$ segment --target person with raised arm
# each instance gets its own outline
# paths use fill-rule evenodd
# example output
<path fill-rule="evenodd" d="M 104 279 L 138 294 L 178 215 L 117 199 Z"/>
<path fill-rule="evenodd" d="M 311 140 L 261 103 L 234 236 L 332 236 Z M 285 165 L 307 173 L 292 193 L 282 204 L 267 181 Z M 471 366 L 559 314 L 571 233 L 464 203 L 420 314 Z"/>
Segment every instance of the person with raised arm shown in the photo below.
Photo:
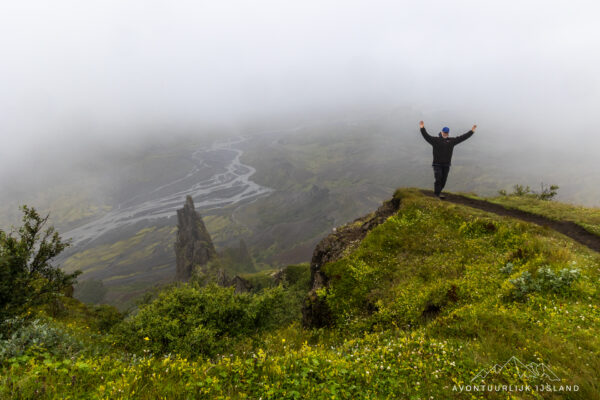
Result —
<path fill-rule="evenodd" d="M 446 197 L 441 193 L 446 183 L 451 164 L 451 160 L 454 146 L 470 138 L 475 132 L 477 125 L 473 125 L 472 129 L 465 134 L 455 137 L 449 137 L 449 127 L 444 127 L 438 135 L 438 137 L 430 136 L 427 132 L 424 126 L 424 122 L 420 120 L 420 130 L 423 137 L 428 143 L 432 145 L 433 151 L 433 161 L 432 165 L 434 172 L 435 181 L 434 186 L 434 195 L 442 199 Z"/>

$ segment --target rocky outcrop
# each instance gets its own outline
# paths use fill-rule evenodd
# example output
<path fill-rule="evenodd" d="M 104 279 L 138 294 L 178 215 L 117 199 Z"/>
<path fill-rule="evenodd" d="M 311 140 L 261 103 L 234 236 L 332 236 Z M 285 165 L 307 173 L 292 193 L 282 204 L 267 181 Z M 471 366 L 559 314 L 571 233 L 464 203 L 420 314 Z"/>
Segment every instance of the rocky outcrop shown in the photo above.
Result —
<path fill-rule="evenodd" d="M 208 262 L 216 257 L 216 252 L 211 238 L 205 226 L 199 213 L 195 211 L 193 200 L 191 196 L 187 196 L 185 206 L 181 209 L 177 210 L 178 222 L 178 232 L 175 245 L 176 261 L 176 279 L 181 280 L 189 280 L 195 267 L 204 267 Z"/>
<path fill-rule="evenodd" d="M 273 284 L 276 285 L 278 285 L 284 282 L 285 280 L 285 270 L 286 269 L 282 268 L 270 274 L 271 279 L 273 280 Z"/>
<path fill-rule="evenodd" d="M 324 299 L 318 296 L 318 290 L 327 287 L 329 281 L 336 277 L 329 277 L 322 271 L 322 266 L 330 262 L 337 261 L 360 242 L 370 230 L 382 223 L 389 217 L 398 211 L 400 206 L 400 197 L 396 195 L 391 199 L 387 201 L 373 213 L 369 214 L 339 228 L 335 228 L 333 232 L 318 243 L 313 253 L 310 266 L 311 272 L 311 289 L 305 299 L 302 312 L 303 316 L 303 324 L 308 327 L 323 327 L 331 324 L 330 312 Z"/>
<path fill-rule="evenodd" d="M 236 274 L 232 279 L 223 268 L 219 268 L 214 275 L 214 282 L 220 286 L 227 287 L 235 287 L 234 293 L 246 293 L 251 291 L 253 287 L 251 283 L 247 280 Z"/>
<path fill-rule="evenodd" d="M 250 292 L 253 288 L 251 283 L 247 280 L 236 275 L 230 282 L 231 283 L 227 286 L 234 286 L 235 288 L 235 293 L 243 293 Z"/>

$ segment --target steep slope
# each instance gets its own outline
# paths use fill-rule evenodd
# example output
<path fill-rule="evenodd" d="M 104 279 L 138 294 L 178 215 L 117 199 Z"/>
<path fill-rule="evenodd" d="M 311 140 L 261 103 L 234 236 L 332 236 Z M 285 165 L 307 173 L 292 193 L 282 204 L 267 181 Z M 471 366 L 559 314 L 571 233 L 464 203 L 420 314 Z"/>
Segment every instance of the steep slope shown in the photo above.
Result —
<path fill-rule="evenodd" d="M 156 299 L 113 329 L 110 335 L 88 331 L 91 324 L 54 321 L 68 333 L 76 326 L 90 341 L 87 352 L 66 352 L 46 339 L 47 351 L 25 350 L 23 355 L 13 350 L 13 340 L 1 345 L 16 355 L 3 359 L 0 350 L 0 398 L 170 398 L 449 399 L 600 399 L 597 373 L 600 367 L 600 254 L 549 228 L 427 196 L 417 189 L 401 189 L 377 211 L 335 230 L 316 247 L 310 272 L 311 292 L 305 303 L 304 322 L 319 329 L 304 329 L 300 323 L 300 302 L 308 288 L 309 272 L 306 265 L 291 267 L 274 274 L 256 273 L 251 282 L 266 289 L 253 293 L 235 293 L 235 289 L 186 283 L 163 290 Z M 282 286 L 272 287 L 272 278 L 283 281 Z"/>
<path fill-rule="evenodd" d="M 400 204 L 400 197 L 395 195 L 391 200 L 387 201 L 374 212 L 357 219 L 350 223 L 337 228 L 317 245 L 313 253 L 310 266 L 311 276 L 311 289 L 303 305 L 303 322 L 305 326 L 316 327 L 323 327 L 331 323 L 328 307 L 318 295 L 318 291 L 327 286 L 329 279 L 322 269 L 325 264 L 337 261 L 359 244 L 369 231 L 385 221 L 389 217 L 399 210 Z"/>
<path fill-rule="evenodd" d="M 598 398 L 598 390 L 595 372 L 600 366 L 600 340 L 595 333 L 600 327 L 600 257 L 598 253 L 545 226 L 541 226 L 424 196 L 419 190 L 398 190 L 394 197 L 399 203 L 398 212 L 373 229 L 360 241 L 346 240 L 336 231 L 318 245 L 313 260 L 313 289 L 305 302 L 304 323 L 313 326 L 333 326 L 344 331 L 361 332 L 369 331 L 384 332 L 396 328 L 424 335 L 431 340 L 456 342 L 461 349 L 454 357 L 467 365 L 493 366 L 514 356 L 525 362 L 545 363 L 565 383 L 576 384 L 582 392 L 572 398 Z M 539 377 L 527 379 L 520 376 L 520 382 L 541 382 Z M 493 378 L 499 382 L 511 382 L 505 375 Z M 351 224 L 339 230 L 345 232 L 352 228 Z M 438 385 L 439 381 L 431 380 L 427 384 Z"/>

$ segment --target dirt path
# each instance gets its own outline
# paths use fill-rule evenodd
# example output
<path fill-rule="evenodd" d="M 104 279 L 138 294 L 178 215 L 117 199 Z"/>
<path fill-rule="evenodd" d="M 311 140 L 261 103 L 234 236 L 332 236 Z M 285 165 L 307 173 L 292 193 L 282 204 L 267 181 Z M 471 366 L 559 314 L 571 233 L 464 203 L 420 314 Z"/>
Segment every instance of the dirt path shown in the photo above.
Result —
<path fill-rule="evenodd" d="M 506 208 L 500 205 L 483 200 L 474 199 L 460 195 L 448 193 L 444 193 L 446 197 L 443 201 L 447 201 L 464 205 L 500 215 L 507 216 L 536 224 L 541 226 L 550 228 L 563 234 L 584 245 L 597 252 L 600 252 L 600 237 L 597 236 L 587 231 L 582 227 L 570 221 L 557 221 L 535 214 L 520 210 Z M 431 190 L 422 190 L 423 194 L 433 197 L 434 195 Z"/>

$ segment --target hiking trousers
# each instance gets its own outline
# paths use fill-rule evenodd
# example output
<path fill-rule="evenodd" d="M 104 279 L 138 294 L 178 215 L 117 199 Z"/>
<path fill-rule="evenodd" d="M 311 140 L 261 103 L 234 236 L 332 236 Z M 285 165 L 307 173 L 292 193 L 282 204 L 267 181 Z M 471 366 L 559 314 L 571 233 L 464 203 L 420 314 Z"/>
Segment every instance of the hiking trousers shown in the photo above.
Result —
<path fill-rule="evenodd" d="M 434 174 L 435 180 L 434 187 L 434 191 L 435 195 L 439 195 L 443 189 L 446 183 L 450 167 L 450 165 L 433 165 Z"/>

